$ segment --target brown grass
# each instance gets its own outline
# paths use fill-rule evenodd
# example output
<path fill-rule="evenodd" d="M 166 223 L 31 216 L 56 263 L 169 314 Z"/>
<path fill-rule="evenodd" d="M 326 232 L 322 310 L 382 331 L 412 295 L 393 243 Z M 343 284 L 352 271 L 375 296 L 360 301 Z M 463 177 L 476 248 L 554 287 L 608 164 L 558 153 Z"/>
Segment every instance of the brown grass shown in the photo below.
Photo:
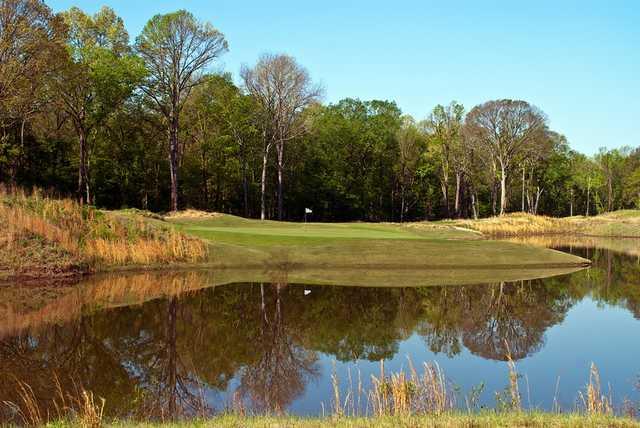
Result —
<path fill-rule="evenodd" d="M 384 361 L 380 363 L 380 377 L 372 376 L 372 386 L 368 393 L 368 400 L 373 416 L 405 416 L 415 414 L 441 414 L 455 408 L 455 397 L 447 382 L 443 371 L 437 363 L 424 363 L 422 372 L 420 375 L 409 360 L 409 371 L 402 370 L 387 377 L 384 370 Z"/>
<path fill-rule="evenodd" d="M 461 220 L 449 221 L 443 222 L 477 231 L 489 236 L 528 236 L 544 234 L 577 233 L 578 229 L 576 225 L 569 223 L 564 219 L 533 215 L 525 213 L 513 213 L 497 217 L 475 220 Z"/>
<path fill-rule="evenodd" d="M 513 213 L 482 219 L 445 220 L 439 224 L 464 228 L 476 231 L 491 237 L 509 237 L 518 236 L 522 237 L 546 235 L 571 235 L 609 237 L 640 237 L 640 211 L 628 210 L 623 210 L 590 217 L 579 216 L 559 218 L 536 215 L 525 213 Z"/>
<path fill-rule="evenodd" d="M 110 212 L 104 212 L 69 199 L 56 199 L 47 197 L 38 191 L 28 194 L 22 191 L 8 192 L 0 188 L 0 221 L 4 226 L 0 238 L 0 251 L 7 253 L 19 249 L 24 243 L 25 238 L 36 237 L 40 239 L 46 244 L 52 244 L 77 264 L 84 264 L 97 268 L 107 266 L 163 264 L 177 262 L 192 263 L 206 260 L 208 248 L 207 244 L 198 239 L 186 236 L 169 226 L 165 226 L 158 222 L 151 222 L 140 216 L 125 216 Z M 2 259 L 0 259 L 0 272 L 2 269 Z M 14 270 L 19 273 L 18 267 L 14 266 Z"/>
<path fill-rule="evenodd" d="M 599 372 L 595 364 L 592 362 L 590 369 L 589 382 L 586 387 L 584 393 L 579 391 L 579 400 L 587 414 L 592 415 L 609 415 L 613 414 L 613 401 L 611 397 L 606 395 L 602 392 L 600 377 Z"/>
<path fill-rule="evenodd" d="M 63 393 L 58 377 L 54 375 L 52 381 L 55 387 L 55 397 L 50 397 L 55 414 L 50 414 L 49 411 L 43 412 L 40 407 L 39 397 L 37 397 L 33 390 L 27 383 L 14 379 L 19 399 L 19 403 L 6 402 L 0 403 L 12 410 L 22 426 L 37 427 L 47 425 L 52 421 L 68 421 L 71 425 L 86 428 L 98 428 L 103 426 L 105 400 L 101 398 L 96 399 L 93 393 L 76 384 L 72 393 Z"/>
<path fill-rule="evenodd" d="M 166 214 L 165 217 L 169 219 L 205 219 L 218 218 L 224 215 L 219 213 L 213 212 L 208 212 L 199 210 L 189 209 L 184 210 L 171 212 Z"/>

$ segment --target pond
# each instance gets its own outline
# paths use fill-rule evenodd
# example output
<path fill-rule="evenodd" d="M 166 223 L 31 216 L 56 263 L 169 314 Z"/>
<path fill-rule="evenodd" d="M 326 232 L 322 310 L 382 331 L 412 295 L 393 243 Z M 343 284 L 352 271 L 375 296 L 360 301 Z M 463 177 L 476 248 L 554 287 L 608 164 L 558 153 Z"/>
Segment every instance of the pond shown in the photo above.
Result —
<path fill-rule="evenodd" d="M 284 412 L 302 415 L 321 415 L 332 411 L 335 385 L 353 414 L 371 411 L 366 391 L 371 389 L 372 376 L 380 377 L 382 359 L 386 375 L 415 367 L 420 373 L 425 362 L 437 365 L 458 408 L 495 407 L 509 381 L 508 354 L 516 365 L 523 407 L 571 410 L 580 406 L 579 392 L 585 390 L 592 362 L 598 368 L 603 390 L 618 409 L 639 402 L 640 346 L 640 247 L 636 240 L 625 246 L 585 244 L 562 249 L 593 260 L 592 268 L 543 279 L 476 284 L 418 287 L 354 287 L 293 283 L 285 273 L 272 273 L 270 281 L 221 284 L 220 274 L 205 271 L 116 275 L 92 278 L 73 286 L 44 285 L 0 288 L 0 402 L 22 402 L 15 381 L 28 383 L 43 411 L 53 409 L 55 397 L 70 394 L 81 386 L 106 399 L 105 412 L 111 416 L 189 415 L 232 408 L 250 412 Z M 0 411 L 0 422 L 13 417 L 8 409 Z"/>

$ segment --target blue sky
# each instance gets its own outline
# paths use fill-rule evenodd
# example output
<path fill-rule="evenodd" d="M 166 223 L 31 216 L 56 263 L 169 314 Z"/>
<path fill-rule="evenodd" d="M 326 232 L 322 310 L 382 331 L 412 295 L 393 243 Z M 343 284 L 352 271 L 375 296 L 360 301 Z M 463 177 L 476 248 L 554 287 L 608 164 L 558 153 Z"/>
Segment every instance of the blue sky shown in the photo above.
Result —
<path fill-rule="evenodd" d="M 193 0 L 189 1 L 147 0 L 47 0 L 47 4 L 58 12 L 74 5 L 93 13 L 103 4 L 110 6 L 124 19 L 133 41 L 151 15 L 186 8 L 200 19 L 209 21 L 226 35 L 230 50 L 216 67 L 237 75 L 242 64 L 253 64 L 262 52 L 287 53 L 295 57 L 326 89 L 325 101 L 333 102 L 345 97 L 395 100 L 404 112 L 422 120 L 436 104 L 457 100 L 469 108 L 488 99 L 511 98 L 524 99 L 540 107 L 549 117 L 551 127 L 567 136 L 573 148 L 589 154 L 595 153 L 599 147 L 640 146 L 640 1 L 542 1 L 534 2 L 502 1 L 363 1 L 333 0 L 311 1 Z"/>

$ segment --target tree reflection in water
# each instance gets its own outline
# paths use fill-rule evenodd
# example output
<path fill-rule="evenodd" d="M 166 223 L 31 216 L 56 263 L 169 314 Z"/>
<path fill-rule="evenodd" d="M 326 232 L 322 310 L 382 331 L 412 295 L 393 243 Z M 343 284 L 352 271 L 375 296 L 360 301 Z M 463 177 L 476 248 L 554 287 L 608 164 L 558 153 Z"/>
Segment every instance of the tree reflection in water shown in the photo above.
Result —
<path fill-rule="evenodd" d="M 511 283 L 419 288 L 369 288 L 326 286 L 296 286 L 281 279 L 272 284 L 241 284 L 186 291 L 205 287 L 206 281 L 193 285 L 198 276 L 170 277 L 171 284 L 164 284 L 162 274 L 137 278 L 136 290 L 147 288 L 149 297 L 134 292 L 134 304 L 125 304 L 133 290 L 121 293 L 122 283 L 97 285 L 92 294 L 94 301 L 58 293 L 61 306 L 50 303 L 51 313 L 68 315 L 51 317 L 40 305 L 41 323 L 26 304 L 19 311 L 6 302 L 0 310 L 12 315 L 11 329 L 0 335 L 0 401 L 21 402 L 14 379 L 30 384 L 43 414 L 55 414 L 53 400 L 58 394 L 53 378 L 58 378 L 63 394 L 72 393 L 80 386 L 106 399 L 109 416 L 159 417 L 185 417 L 219 410 L 229 404 L 230 396 L 238 395 L 244 405 L 258 412 L 282 412 L 303 395 L 309 382 L 321 376 L 320 352 L 340 361 L 389 359 L 397 355 L 400 343 L 417 333 L 433 352 L 454 356 L 465 349 L 485 359 L 505 360 L 507 343 L 515 360 L 537 353 L 544 345 L 545 331 L 562 321 L 570 308 L 586 296 L 628 309 L 640 320 L 640 266 L 636 258 L 591 250 L 594 268 L 562 277 Z M 76 312 L 64 311 L 64 304 L 84 302 Z M 7 422 L 13 417 L 5 406 L 0 411 L 0 421 Z M 185 292 L 171 294 L 177 288 Z"/>
<path fill-rule="evenodd" d="M 258 358 L 254 364 L 244 366 L 240 370 L 240 396 L 249 398 L 254 410 L 264 413 L 282 413 L 294 399 L 303 393 L 308 380 L 318 376 L 318 370 L 316 366 L 317 354 L 300 346 L 303 340 L 293 323 L 285 323 L 283 295 L 280 291 L 287 285 L 277 283 L 272 288 L 275 292 L 274 301 L 268 303 L 264 284 L 260 285 L 261 304 L 260 308 L 261 312 L 259 332 L 255 347 Z"/>
<path fill-rule="evenodd" d="M 569 308 L 575 303 L 575 299 L 563 292 L 562 287 L 547 287 L 539 281 L 524 281 L 517 283 L 508 284 L 502 283 L 476 286 L 425 289 L 425 300 L 429 305 L 425 321 L 419 331 L 433 352 L 443 352 L 450 356 L 456 355 L 461 351 L 462 345 L 478 356 L 489 359 L 506 361 L 509 350 L 513 359 L 518 360 L 537 352 L 544 345 L 544 332 L 550 327 L 562 321 Z"/>

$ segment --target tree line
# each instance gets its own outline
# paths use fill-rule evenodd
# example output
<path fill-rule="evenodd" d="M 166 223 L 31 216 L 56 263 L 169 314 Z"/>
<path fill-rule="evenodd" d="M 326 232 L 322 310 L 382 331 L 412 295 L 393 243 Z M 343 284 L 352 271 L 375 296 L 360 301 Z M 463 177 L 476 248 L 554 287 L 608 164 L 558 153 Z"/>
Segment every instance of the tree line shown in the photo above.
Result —
<path fill-rule="evenodd" d="M 347 98 L 334 103 L 323 103 L 324 88 L 313 80 L 306 69 L 288 54 L 264 54 L 252 65 L 242 67 L 236 82 L 230 73 L 211 71 L 229 48 L 225 36 L 212 25 L 183 10 L 152 17 L 135 40 L 131 41 L 122 19 L 106 6 L 92 16 L 75 7 L 56 15 L 40 0 L 0 0 L 0 181 L 10 186 L 42 187 L 64 195 L 74 195 L 83 202 L 107 208 L 131 207 L 159 211 L 190 207 L 265 219 L 301 219 L 306 208 L 313 209 L 313 219 L 328 221 L 348 220 L 391 221 L 460 217 L 481 217 L 515 211 L 552 215 L 589 215 L 618 209 L 640 207 L 640 148 L 601 149 L 594 157 L 571 150 L 566 137 L 550 128 L 544 111 L 522 100 L 491 100 L 468 109 L 456 101 L 437 106 L 418 120 L 404 114 L 393 101 Z"/>

